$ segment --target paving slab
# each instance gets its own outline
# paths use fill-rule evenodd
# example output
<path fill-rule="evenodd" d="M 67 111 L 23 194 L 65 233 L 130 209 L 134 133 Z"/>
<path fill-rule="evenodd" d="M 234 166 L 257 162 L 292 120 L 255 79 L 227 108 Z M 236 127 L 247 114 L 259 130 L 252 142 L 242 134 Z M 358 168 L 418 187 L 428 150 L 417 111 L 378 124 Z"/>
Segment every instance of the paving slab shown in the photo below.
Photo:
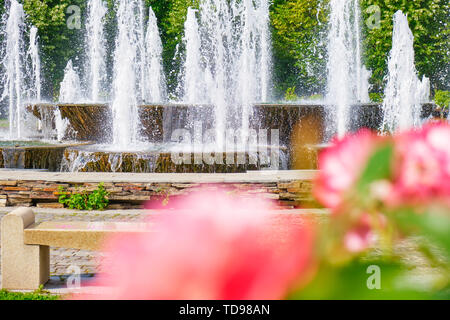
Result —
<path fill-rule="evenodd" d="M 66 294 L 73 290 L 67 289 L 67 277 L 74 273 L 79 271 L 82 276 L 82 287 L 90 286 L 84 282 L 89 283 L 92 279 L 93 275 L 102 271 L 99 263 L 107 258 L 103 253 L 96 251 L 88 250 L 70 249 L 50 247 L 50 269 L 51 281 L 44 287 L 55 294 Z M 32 209 L 36 216 L 36 223 L 60 222 L 70 222 L 86 224 L 99 222 L 103 223 L 108 222 L 130 222 L 139 223 L 159 214 L 169 211 L 173 214 L 177 210 L 143 210 L 139 209 L 125 210 L 86 211 L 66 209 L 40 208 L 34 208 Z M 288 210 L 282 209 L 276 211 L 276 215 L 312 215 L 320 219 L 326 220 L 330 211 L 321 209 L 292 209 Z M 16 209 L 16 207 L 0 207 L 0 219 L 6 214 Z"/>
<path fill-rule="evenodd" d="M 318 171 L 314 170 L 292 170 L 274 171 L 270 170 L 264 171 L 250 171 L 246 173 L 83 173 L 79 172 L 75 173 L 65 172 L 46 172 L 30 170 L 10 170 L 0 169 L 0 181 L 16 180 L 25 181 L 47 181 L 62 182 L 66 181 L 83 183 L 90 182 L 121 182 L 128 183 L 132 182 L 141 183 L 253 183 L 276 182 L 299 180 L 313 180 Z"/>

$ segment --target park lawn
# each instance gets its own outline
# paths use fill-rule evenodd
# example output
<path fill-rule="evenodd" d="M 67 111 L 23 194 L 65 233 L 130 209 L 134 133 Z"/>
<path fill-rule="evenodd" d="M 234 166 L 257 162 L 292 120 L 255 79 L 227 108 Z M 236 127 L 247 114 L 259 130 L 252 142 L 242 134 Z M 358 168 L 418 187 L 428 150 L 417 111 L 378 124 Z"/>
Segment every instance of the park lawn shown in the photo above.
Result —
<path fill-rule="evenodd" d="M 25 293 L 19 292 L 10 292 L 6 290 L 0 290 L 0 300 L 56 300 L 60 299 L 60 297 L 56 295 L 48 294 L 44 292 L 38 290 L 34 292 Z"/>
<path fill-rule="evenodd" d="M 0 128 L 8 128 L 9 126 L 9 120 L 7 119 L 0 119 Z"/>

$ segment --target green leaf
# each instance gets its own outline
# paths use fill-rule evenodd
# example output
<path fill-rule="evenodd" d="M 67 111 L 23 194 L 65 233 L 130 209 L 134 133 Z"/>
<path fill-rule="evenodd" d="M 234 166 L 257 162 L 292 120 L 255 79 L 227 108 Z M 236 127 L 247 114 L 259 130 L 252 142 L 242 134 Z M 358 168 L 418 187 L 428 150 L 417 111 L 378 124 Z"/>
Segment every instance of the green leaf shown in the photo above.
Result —
<path fill-rule="evenodd" d="M 309 299 L 318 300 L 327 299 L 350 300 L 413 299 L 435 299 L 437 293 L 433 292 L 425 292 L 419 287 L 415 287 L 405 276 L 407 270 L 404 265 L 396 261 L 386 261 L 379 259 L 368 261 L 357 260 L 345 265 L 339 266 L 332 266 L 327 264 L 323 264 L 314 278 L 305 288 L 295 291 L 288 296 L 288 299 Z M 380 289 L 369 287 L 371 276 L 375 273 L 373 268 L 379 271 L 380 279 Z M 448 299 L 449 297 L 447 292 L 446 296 L 441 298 Z"/>
<path fill-rule="evenodd" d="M 441 247 L 446 251 L 447 257 L 450 261 L 450 218 L 447 214 L 439 212 L 439 213 L 431 211 L 429 212 L 420 214 L 416 213 L 411 209 L 405 209 L 400 212 L 395 213 L 392 215 L 402 230 L 409 234 L 413 233 L 424 236 L 437 245 Z"/>
<path fill-rule="evenodd" d="M 376 181 L 380 180 L 389 179 L 391 176 L 391 166 L 394 149 L 392 145 L 388 144 L 378 149 L 370 158 L 367 165 L 362 174 L 357 185 L 358 191 L 363 194 L 366 194 L 371 184 Z"/>

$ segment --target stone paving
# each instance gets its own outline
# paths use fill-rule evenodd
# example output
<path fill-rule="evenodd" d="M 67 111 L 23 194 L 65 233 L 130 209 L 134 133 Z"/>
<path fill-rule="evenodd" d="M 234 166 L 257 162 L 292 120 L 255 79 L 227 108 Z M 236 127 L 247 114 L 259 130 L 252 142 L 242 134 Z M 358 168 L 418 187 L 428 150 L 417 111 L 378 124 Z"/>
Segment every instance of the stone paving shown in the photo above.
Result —
<path fill-rule="evenodd" d="M 150 215 L 157 212 L 153 210 L 118 210 L 96 211 L 83 211 L 64 209 L 47 209 L 33 208 L 36 218 L 36 223 L 48 221 L 75 221 L 98 222 L 139 222 L 145 219 Z M 79 267 L 82 274 L 93 274 L 98 272 L 98 262 L 106 257 L 97 252 L 82 250 L 59 248 L 50 248 L 51 261 L 50 272 L 52 276 L 61 276 L 74 273 L 69 267 Z M 311 209 L 305 210 L 280 210 L 276 213 L 281 213 L 285 212 L 303 214 L 308 213 L 326 216 L 327 210 Z M 5 208 L 0 208 L 0 219 L 9 212 L 16 208 L 7 207 Z"/>
<path fill-rule="evenodd" d="M 83 250 L 56 248 L 50 248 L 51 259 L 51 280 L 45 285 L 45 289 L 54 294 L 63 294 L 74 293 L 73 289 L 67 288 L 67 283 L 68 279 L 78 268 L 81 273 L 81 287 L 94 290 L 97 287 L 89 287 L 96 273 L 101 272 L 99 268 L 99 262 L 108 257 L 98 252 Z M 81 211 L 65 209 L 32 208 L 35 214 L 37 223 L 48 221 L 74 221 L 103 222 L 107 221 L 116 222 L 139 222 L 157 212 L 154 210 L 118 210 L 96 211 Z M 397 253 L 401 256 L 405 263 L 411 267 L 410 273 L 411 281 L 423 283 L 424 289 L 433 277 L 441 277 L 440 271 L 434 266 L 429 265 L 427 261 L 417 250 L 417 239 L 410 239 L 401 242 L 396 249 Z M 307 209 L 303 210 L 278 210 L 277 213 L 311 215 L 320 222 L 327 220 L 329 211 L 321 209 Z M 15 209 L 11 207 L 0 208 L 0 219 L 7 213 Z M 375 256 L 379 251 L 374 249 Z"/>

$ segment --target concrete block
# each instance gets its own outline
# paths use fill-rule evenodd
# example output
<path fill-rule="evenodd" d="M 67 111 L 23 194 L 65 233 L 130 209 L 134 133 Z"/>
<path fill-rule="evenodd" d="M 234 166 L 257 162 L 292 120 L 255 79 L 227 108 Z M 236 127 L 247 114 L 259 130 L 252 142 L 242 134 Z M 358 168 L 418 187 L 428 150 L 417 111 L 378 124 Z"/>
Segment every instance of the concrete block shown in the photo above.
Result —
<path fill-rule="evenodd" d="M 35 224 L 35 218 L 34 214 L 30 208 L 19 208 L 4 216 L 1 222 L 1 266 L 2 288 L 12 290 L 33 290 L 38 289 L 41 284 L 45 284 L 49 280 L 50 266 L 49 246 L 31 245 L 24 245 L 24 229 Z"/>

